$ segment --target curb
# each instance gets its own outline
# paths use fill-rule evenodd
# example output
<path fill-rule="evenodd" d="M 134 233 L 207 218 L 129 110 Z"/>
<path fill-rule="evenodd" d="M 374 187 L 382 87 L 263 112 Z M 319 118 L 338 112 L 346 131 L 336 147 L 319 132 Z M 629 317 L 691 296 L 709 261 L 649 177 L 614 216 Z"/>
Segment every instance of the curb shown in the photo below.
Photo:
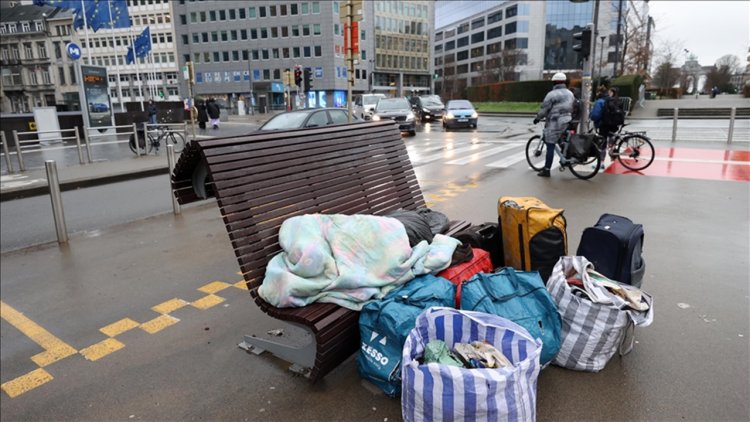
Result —
<path fill-rule="evenodd" d="M 148 169 L 125 173 L 101 176 L 96 178 L 72 180 L 64 181 L 60 182 L 60 191 L 69 191 L 83 188 L 103 185 L 118 182 L 160 175 L 169 173 L 169 169 L 166 165 L 165 167 Z M 0 193 L 0 202 L 49 194 L 49 185 L 44 185 L 35 187 L 23 188 L 9 189 Z"/>

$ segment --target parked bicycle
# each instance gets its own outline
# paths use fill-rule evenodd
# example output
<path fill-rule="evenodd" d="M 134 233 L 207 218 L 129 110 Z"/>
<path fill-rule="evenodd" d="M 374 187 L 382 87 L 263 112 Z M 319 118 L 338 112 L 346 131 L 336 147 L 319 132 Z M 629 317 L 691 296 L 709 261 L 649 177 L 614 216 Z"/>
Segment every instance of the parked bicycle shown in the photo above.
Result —
<path fill-rule="evenodd" d="M 163 139 L 167 145 L 174 145 L 174 151 L 177 153 L 181 152 L 184 148 L 186 143 L 185 138 L 181 133 L 171 130 L 168 126 L 158 125 L 160 126 L 155 126 L 153 131 L 149 131 L 144 137 L 144 130 L 137 130 L 139 143 L 138 143 L 140 150 L 148 154 L 155 150 L 157 155 L 162 141 Z M 131 134 L 129 142 L 129 146 L 132 151 L 137 154 L 135 140 L 135 136 Z M 152 135 L 154 132 L 156 136 Z"/>
<path fill-rule="evenodd" d="M 595 176 L 599 170 L 600 164 L 600 154 L 595 153 L 583 159 L 572 157 L 568 154 L 568 149 L 570 145 L 570 139 L 576 133 L 577 121 L 573 121 L 568 126 L 561 136 L 554 145 L 556 154 L 559 158 L 560 162 L 560 171 L 564 171 L 567 167 L 575 177 L 582 179 L 589 179 Z M 529 166 L 537 172 L 543 170 L 545 162 L 545 144 L 544 135 L 533 135 L 526 144 L 526 158 Z"/>
<path fill-rule="evenodd" d="M 635 132 L 623 131 L 628 124 L 623 124 L 617 132 L 611 134 L 612 139 L 611 142 L 607 142 L 606 137 L 597 135 L 596 142 L 597 149 L 601 152 L 603 148 L 607 148 L 611 161 L 618 160 L 622 166 L 630 170 L 636 171 L 640 171 L 645 169 L 653 163 L 655 156 L 655 150 L 651 141 L 645 132 Z"/>

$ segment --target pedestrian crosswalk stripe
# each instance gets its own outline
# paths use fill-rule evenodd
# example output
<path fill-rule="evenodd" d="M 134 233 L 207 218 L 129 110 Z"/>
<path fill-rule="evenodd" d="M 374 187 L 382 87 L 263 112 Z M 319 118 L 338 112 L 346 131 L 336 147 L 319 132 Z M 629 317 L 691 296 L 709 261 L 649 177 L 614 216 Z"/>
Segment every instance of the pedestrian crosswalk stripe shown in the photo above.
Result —
<path fill-rule="evenodd" d="M 500 160 L 487 164 L 486 163 L 486 167 L 497 168 L 507 168 L 513 165 L 526 159 L 525 151 L 521 151 L 510 156 L 504 158 Z"/>
<path fill-rule="evenodd" d="M 429 155 L 422 156 L 416 155 L 411 161 L 415 163 L 430 163 L 441 159 L 448 158 L 453 158 L 457 154 L 461 153 L 468 152 L 474 149 L 478 149 L 476 145 L 470 145 L 468 146 L 460 147 L 448 150 L 444 150 L 438 153 Z"/>
<path fill-rule="evenodd" d="M 480 150 L 466 157 L 460 158 L 446 162 L 446 164 L 459 165 L 464 165 L 482 158 L 485 158 L 502 152 L 519 147 L 521 145 L 518 143 L 511 143 L 484 150 Z"/>

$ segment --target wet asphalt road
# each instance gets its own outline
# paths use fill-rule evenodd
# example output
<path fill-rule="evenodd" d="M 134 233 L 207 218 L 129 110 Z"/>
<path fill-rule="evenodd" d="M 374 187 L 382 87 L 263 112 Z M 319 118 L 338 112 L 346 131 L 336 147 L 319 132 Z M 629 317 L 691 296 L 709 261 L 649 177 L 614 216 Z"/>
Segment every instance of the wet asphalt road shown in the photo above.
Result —
<path fill-rule="evenodd" d="M 518 134 L 504 140 L 480 123 L 480 131 L 458 131 L 445 134 L 439 129 L 404 138 L 427 201 L 436 210 L 477 223 L 496 220 L 496 201 L 501 195 L 536 196 L 552 206 L 564 208 L 568 223 L 569 253 L 574 253 L 582 230 L 606 211 L 627 216 L 645 226 L 646 289 L 655 297 L 655 324 L 637 331 L 635 351 L 623 358 L 615 357 L 600 374 L 580 373 L 553 367 L 542 370 L 538 384 L 537 416 L 540 421 L 581 420 L 747 420 L 750 416 L 749 320 L 750 191 L 746 182 L 604 174 L 584 182 L 557 171 L 550 180 L 537 178 L 520 162 L 506 168 L 486 167 L 499 157 L 468 157 L 464 164 L 448 164 L 460 158 L 450 152 L 474 144 L 498 144 L 528 137 L 529 125 L 519 123 Z M 282 362 L 267 356 L 247 355 L 236 347 L 244 334 L 262 334 L 281 325 L 260 313 L 246 292 L 232 285 L 213 294 L 225 300 L 211 307 L 184 306 L 170 313 L 178 322 L 152 334 L 136 328 L 115 336 L 125 346 L 93 362 L 76 354 L 44 367 L 54 379 L 13 399 L 2 393 L 0 415 L 3 420 L 300 420 L 400 420 L 400 402 L 375 393 L 360 382 L 351 359 L 315 386 L 287 372 Z M 176 298 L 192 304 L 207 296 L 209 282 L 220 280 L 230 284 L 239 280 L 238 267 L 217 208 L 210 202 L 186 209 L 181 217 L 165 214 L 73 235 L 69 246 L 61 248 L 52 243 L 1 255 L 2 300 L 78 351 L 108 339 L 101 329 L 126 318 L 142 323 L 160 315 L 152 308 Z M 38 368 L 29 358 L 43 350 L 3 318 L 1 325 L 0 359 L 3 384 Z M 716 143 L 690 143 L 691 148 L 718 148 Z M 416 156 L 431 157 L 442 151 L 441 159 L 417 161 Z M 124 200 L 138 202 L 135 192 Z"/>

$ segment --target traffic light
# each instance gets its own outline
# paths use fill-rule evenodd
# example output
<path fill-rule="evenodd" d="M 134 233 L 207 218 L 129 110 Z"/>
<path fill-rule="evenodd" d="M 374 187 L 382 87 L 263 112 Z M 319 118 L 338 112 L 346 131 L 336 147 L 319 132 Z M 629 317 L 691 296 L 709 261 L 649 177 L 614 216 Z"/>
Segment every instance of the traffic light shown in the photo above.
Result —
<path fill-rule="evenodd" d="M 300 67 L 299 66 L 295 66 L 294 71 L 294 81 L 296 86 L 300 87 L 302 82 L 302 71 Z"/>
<path fill-rule="evenodd" d="M 592 32 L 590 28 L 585 28 L 582 32 L 574 33 L 573 36 L 575 44 L 573 46 L 574 51 L 578 52 L 580 58 L 585 59 L 590 55 L 591 44 L 591 40 Z"/>
<path fill-rule="evenodd" d="M 304 71 L 304 75 L 305 91 L 311 91 L 313 87 L 312 82 L 312 76 L 311 69 L 305 67 Z"/>

